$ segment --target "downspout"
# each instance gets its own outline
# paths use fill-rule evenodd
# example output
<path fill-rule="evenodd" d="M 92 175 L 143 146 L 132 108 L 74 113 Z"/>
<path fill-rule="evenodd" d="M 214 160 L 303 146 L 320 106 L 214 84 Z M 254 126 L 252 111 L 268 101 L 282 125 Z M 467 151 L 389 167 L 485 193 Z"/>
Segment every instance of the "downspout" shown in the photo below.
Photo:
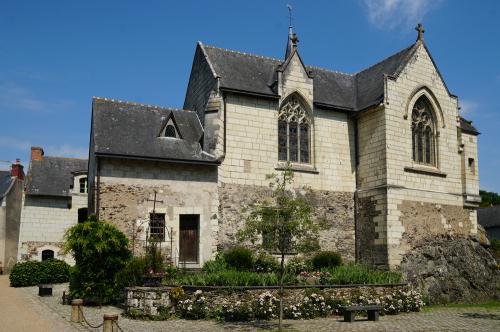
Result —
<path fill-rule="evenodd" d="M 223 135 L 223 141 L 224 139 L 223 146 L 223 150 L 224 156 L 226 155 L 226 151 L 227 125 L 227 117 L 226 115 L 227 113 L 226 96 L 227 95 L 223 94 L 223 112 L 224 110 L 223 121 L 224 126 Z"/>
<path fill-rule="evenodd" d="M 360 235 L 358 231 L 358 223 L 359 221 L 358 214 L 359 196 L 358 198 L 359 182 L 359 176 L 358 172 L 359 162 L 359 149 L 358 126 L 358 117 L 352 117 L 354 129 L 354 142 L 355 164 L 355 183 L 354 202 L 354 206 L 355 240 L 355 262 L 359 264 L 359 255 L 358 240 Z"/>
<path fill-rule="evenodd" d="M 97 177 L 96 184 L 96 209 L 95 213 L 97 217 L 97 220 L 101 220 L 99 219 L 100 211 L 100 170 L 101 166 L 99 161 L 99 157 L 97 155 L 96 158 L 96 179 Z"/>

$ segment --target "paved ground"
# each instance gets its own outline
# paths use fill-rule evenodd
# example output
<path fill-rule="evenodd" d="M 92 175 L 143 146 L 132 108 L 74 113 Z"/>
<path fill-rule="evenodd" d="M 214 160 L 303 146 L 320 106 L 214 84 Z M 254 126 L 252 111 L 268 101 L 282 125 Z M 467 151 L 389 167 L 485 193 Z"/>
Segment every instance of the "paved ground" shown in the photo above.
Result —
<path fill-rule="evenodd" d="M 470 309 L 437 309 L 427 312 L 415 313 L 381 317 L 379 322 L 358 321 L 354 323 L 343 323 L 340 318 L 334 318 L 299 321 L 285 320 L 285 326 L 288 330 L 313 332 L 318 331 L 486 331 L 500 331 L 500 310 L 494 309 L 468 308 Z M 68 285 L 56 285 L 54 291 L 54 296 L 41 298 L 37 296 L 37 287 L 32 287 L 17 289 L 9 288 L 4 276 L 0 279 L 0 331 L 100 331 L 83 325 L 69 323 L 70 315 L 70 306 L 60 305 L 62 292 Z M 247 323 L 220 323 L 213 321 L 197 321 L 175 320 L 157 322 L 153 321 L 135 321 L 120 316 L 118 322 L 123 331 L 173 331 L 177 332 L 186 331 L 201 331 L 205 332 L 220 331 L 242 331 L 271 330 L 277 328 L 277 322 Z M 85 307 L 84 312 L 87 319 L 91 324 L 101 324 L 103 313 L 121 313 L 121 310 L 115 307 L 91 308 Z"/>

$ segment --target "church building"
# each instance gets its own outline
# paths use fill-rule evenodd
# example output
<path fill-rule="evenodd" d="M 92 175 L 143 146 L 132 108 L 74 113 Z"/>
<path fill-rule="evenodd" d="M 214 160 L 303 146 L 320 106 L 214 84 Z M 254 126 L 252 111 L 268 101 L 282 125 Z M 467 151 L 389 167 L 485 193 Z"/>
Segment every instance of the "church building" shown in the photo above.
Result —
<path fill-rule="evenodd" d="M 366 69 L 350 74 L 306 65 L 299 52 L 297 35 L 290 29 L 284 58 L 277 59 L 197 44 L 183 108 L 175 109 L 93 97 L 89 160 L 89 210 L 116 225 L 128 235 L 135 252 L 140 252 L 148 239 L 155 238 L 174 263 L 196 268 L 214 256 L 217 250 L 238 244 L 235 234 L 243 225 L 245 218 L 244 207 L 269 193 L 267 174 L 281 172 L 289 162 L 294 172 L 295 191 L 313 204 L 315 216 L 327 220 L 329 229 L 321 233 L 320 243 L 323 249 L 338 251 L 345 260 L 392 268 L 397 267 L 414 246 L 427 238 L 446 234 L 461 237 L 474 237 L 477 232 L 476 210 L 479 202 L 477 147 L 477 131 L 470 122 L 460 116 L 458 97 L 450 92 L 424 41 L 422 25 L 417 25 L 418 36 L 415 43 Z"/>

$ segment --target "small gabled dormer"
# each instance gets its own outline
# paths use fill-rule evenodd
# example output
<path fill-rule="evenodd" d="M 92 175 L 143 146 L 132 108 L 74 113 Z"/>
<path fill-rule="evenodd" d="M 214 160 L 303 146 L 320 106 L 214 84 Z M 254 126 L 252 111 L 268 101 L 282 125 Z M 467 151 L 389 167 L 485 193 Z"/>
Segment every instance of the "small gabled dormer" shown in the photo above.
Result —
<path fill-rule="evenodd" d="M 182 139 L 182 137 L 179 130 L 172 113 L 171 113 L 167 120 L 163 126 L 160 132 L 159 137 L 171 138 L 176 139 Z"/>

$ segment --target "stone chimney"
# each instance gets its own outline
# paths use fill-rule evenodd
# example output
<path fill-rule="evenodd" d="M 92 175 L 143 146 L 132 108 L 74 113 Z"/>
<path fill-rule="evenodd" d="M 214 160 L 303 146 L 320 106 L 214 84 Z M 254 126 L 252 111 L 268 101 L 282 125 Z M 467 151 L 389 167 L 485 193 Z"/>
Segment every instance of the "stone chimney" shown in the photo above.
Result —
<path fill-rule="evenodd" d="M 20 180 L 24 180 L 25 174 L 24 175 L 23 165 L 21 165 L 20 160 L 21 159 L 16 159 L 16 160 L 15 164 L 12 164 L 11 169 L 11 176 L 14 177 L 18 178 Z"/>
<path fill-rule="evenodd" d="M 44 151 L 43 150 L 41 147 L 31 147 L 31 160 L 34 161 L 39 161 L 43 160 Z"/>

